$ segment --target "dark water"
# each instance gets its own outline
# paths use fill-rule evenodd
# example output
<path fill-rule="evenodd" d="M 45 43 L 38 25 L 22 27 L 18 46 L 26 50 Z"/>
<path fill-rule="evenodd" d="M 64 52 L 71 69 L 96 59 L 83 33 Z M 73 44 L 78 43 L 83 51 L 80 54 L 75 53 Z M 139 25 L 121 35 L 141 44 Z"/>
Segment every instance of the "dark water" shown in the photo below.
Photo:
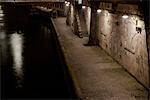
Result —
<path fill-rule="evenodd" d="M 71 98 L 76 99 L 73 86 L 68 75 L 67 68 L 64 63 L 57 47 L 56 41 L 52 32 L 50 21 L 45 15 L 45 17 L 38 14 L 33 14 L 31 15 L 30 11 L 30 7 L 24 6 L 5 5 L 2 7 L 0 7 L 0 56 L 1 76 L 1 80 L 2 86 L 1 84 L 2 91 L 1 95 L 3 99 L 8 98 L 19 98 L 19 100 L 22 98 L 34 98 L 65 99 Z"/>

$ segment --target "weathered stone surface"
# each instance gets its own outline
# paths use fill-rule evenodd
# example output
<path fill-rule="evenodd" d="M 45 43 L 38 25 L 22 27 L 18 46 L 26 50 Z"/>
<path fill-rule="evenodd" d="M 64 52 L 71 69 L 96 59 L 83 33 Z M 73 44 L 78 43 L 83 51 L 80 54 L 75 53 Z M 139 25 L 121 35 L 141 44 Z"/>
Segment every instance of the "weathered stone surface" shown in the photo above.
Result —
<path fill-rule="evenodd" d="M 138 14 L 139 10 L 138 9 L 138 5 L 128 4 L 118 4 L 117 9 L 117 11 L 124 12 L 122 13 L 127 13 Z"/>
<path fill-rule="evenodd" d="M 146 42 L 146 35 L 145 30 L 144 21 L 139 18 L 139 17 L 134 15 L 130 15 L 129 18 L 125 19 L 122 18 L 122 15 L 116 14 L 112 14 L 105 10 L 104 9 L 100 15 L 99 13 L 99 29 L 98 33 L 99 45 L 105 50 L 122 65 L 134 76 L 143 84 L 147 87 L 149 87 L 149 83 L 148 64 L 148 58 Z M 141 34 L 137 29 L 138 25 L 137 22 L 140 22 Z"/>
<path fill-rule="evenodd" d="M 143 18 L 141 18 L 136 15 L 141 15 L 139 11 L 139 9 L 137 5 L 127 4 L 118 4 L 117 8 L 116 9 L 116 13 L 112 14 L 106 10 L 102 10 L 101 14 L 96 12 L 97 8 L 101 8 L 105 9 L 106 6 L 110 11 L 113 10 L 111 3 L 104 4 L 100 3 L 101 4 L 97 7 L 93 4 L 94 9 L 89 7 L 86 7 L 83 12 L 85 16 L 86 21 L 86 25 L 88 32 L 89 35 L 90 33 L 89 43 L 94 44 L 98 44 L 124 67 L 126 69 L 139 81 L 147 87 L 150 87 L 149 84 L 149 74 L 148 55 L 146 41 L 146 36 L 145 27 Z M 127 14 L 131 13 L 127 19 L 122 19 L 122 15 L 127 13 Z M 147 36 L 148 40 L 150 36 Z M 148 41 L 149 43 L 147 44 L 150 44 L 150 42 Z M 92 22 L 92 23 L 89 22 L 93 21 Z"/>
<path fill-rule="evenodd" d="M 86 27 L 88 32 L 88 36 L 90 33 L 90 28 L 91 16 L 91 8 L 90 7 L 86 7 L 83 12 L 84 12 L 85 19 L 86 23 Z"/>
<path fill-rule="evenodd" d="M 64 20 L 66 18 L 57 18 L 53 20 L 60 44 L 62 48 L 65 58 L 66 63 L 71 74 L 73 81 L 75 85 L 76 92 L 79 97 L 82 100 L 148 100 L 147 95 L 148 95 L 148 91 L 140 84 L 115 61 L 109 56 L 102 49 L 97 46 L 84 46 L 83 44 L 87 43 L 88 42 L 88 38 L 86 37 L 82 38 L 82 39 L 73 34 L 70 28 L 71 27 L 66 26 Z"/>
<path fill-rule="evenodd" d="M 89 14 L 92 14 L 88 11 L 90 11 L 90 7 L 85 7 L 85 9 L 82 9 L 81 6 L 76 7 L 71 4 L 70 7 L 69 12 L 68 10 L 67 21 L 68 22 L 72 29 L 75 34 L 80 36 L 81 33 L 83 37 L 84 36 L 88 36 L 88 35 L 90 32 L 90 21 L 91 15 Z"/>
<path fill-rule="evenodd" d="M 74 8 L 72 4 L 71 4 L 70 8 L 71 7 L 70 11 L 71 9 L 70 18 L 71 26 L 72 30 L 74 30 L 74 26 L 73 28 L 74 22 Z"/>

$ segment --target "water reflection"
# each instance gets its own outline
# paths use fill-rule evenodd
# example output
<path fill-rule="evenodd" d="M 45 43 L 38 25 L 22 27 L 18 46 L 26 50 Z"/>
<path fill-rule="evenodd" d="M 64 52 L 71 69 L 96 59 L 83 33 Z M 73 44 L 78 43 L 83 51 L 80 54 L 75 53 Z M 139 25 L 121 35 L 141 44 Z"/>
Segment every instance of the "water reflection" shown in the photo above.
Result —
<path fill-rule="evenodd" d="M 18 86 L 16 87 L 22 87 L 23 75 L 23 66 L 22 68 L 23 64 L 23 59 L 22 55 L 23 49 L 23 35 L 21 33 L 17 33 L 17 32 L 13 34 L 12 34 L 8 37 L 10 37 L 10 43 L 12 52 L 13 60 L 13 67 L 14 73 L 17 79 L 17 84 Z"/>
<path fill-rule="evenodd" d="M 1 31 L 3 32 L 0 32 L 0 40 L 3 40 L 7 37 L 6 36 L 5 32 Z"/>
<path fill-rule="evenodd" d="M 0 7 L 0 17 L 3 17 L 4 16 L 3 11 L 3 9 L 2 11 Z"/>
<path fill-rule="evenodd" d="M 7 5 L 3 5 L 3 12 L 4 14 L 3 21 L 0 21 L 0 31 L 2 30 L 4 32 L 0 32 L 0 46 L 0 54 L 2 54 L 2 60 L 0 57 L 0 64 L 3 65 L 2 68 L 2 98 L 19 98 L 33 98 L 70 98 L 75 97 L 74 93 L 74 89 L 70 82 L 71 79 L 68 76 L 65 63 L 60 60 L 64 57 L 59 56 L 61 51 L 57 48 L 57 42 L 55 39 L 54 35 L 52 35 L 53 30 L 50 27 L 50 20 L 44 15 L 30 15 L 30 10 L 25 6 L 10 4 L 12 6 Z"/>
<path fill-rule="evenodd" d="M 0 16 L 0 21 L 3 20 L 2 16 L 1 18 Z"/>
<path fill-rule="evenodd" d="M 6 54 L 7 48 L 6 40 L 7 42 L 6 37 L 6 36 L 5 32 L 0 29 L 0 58 L 1 56 L 0 61 L 0 65 L 6 64 L 7 62 L 6 63 L 7 56 L 7 52 Z"/>
<path fill-rule="evenodd" d="M 5 15 L 2 13 L 0 13 L 0 17 L 3 17 Z"/>
<path fill-rule="evenodd" d="M 0 8 L 0 21 L 3 20 L 3 15 L 4 17 L 3 10 L 1 10 L 1 5 Z"/>
<path fill-rule="evenodd" d="M 3 12 L 3 10 L 0 10 L 0 14 L 4 13 Z"/>
<path fill-rule="evenodd" d="M 4 26 L 4 23 L 0 23 L 0 26 Z"/>

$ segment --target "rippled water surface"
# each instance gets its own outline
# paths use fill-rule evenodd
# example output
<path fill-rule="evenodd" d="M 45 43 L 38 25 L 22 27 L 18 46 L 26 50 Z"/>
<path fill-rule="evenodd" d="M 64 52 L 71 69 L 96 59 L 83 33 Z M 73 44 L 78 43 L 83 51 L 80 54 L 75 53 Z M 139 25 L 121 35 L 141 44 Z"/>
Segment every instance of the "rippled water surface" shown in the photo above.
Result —
<path fill-rule="evenodd" d="M 65 64 L 63 64 L 61 58 L 59 54 L 59 51 L 56 46 L 57 45 L 54 38 L 54 35 L 52 35 L 52 29 L 50 29 L 50 26 L 49 21 L 46 16 L 35 15 L 30 13 L 29 14 L 30 10 L 28 6 L 19 6 L 13 5 L 13 6 L 4 5 L 2 8 L 0 5 L 0 61 L 2 77 L 2 98 L 76 98 L 73 87 L 69 82 L 70 79 L 64 73 L 67 73 L 65 68 L 66 68 Z"/>

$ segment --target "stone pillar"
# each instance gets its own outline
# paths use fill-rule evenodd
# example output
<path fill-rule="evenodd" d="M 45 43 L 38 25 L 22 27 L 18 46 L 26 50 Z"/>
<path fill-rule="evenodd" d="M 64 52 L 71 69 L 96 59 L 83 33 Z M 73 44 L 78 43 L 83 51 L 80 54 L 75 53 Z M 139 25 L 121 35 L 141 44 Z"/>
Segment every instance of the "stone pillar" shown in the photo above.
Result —
<path fill-rule="evenodd" d="M 77 16 L 78 12 L 77 14 L 77 8 L 78 4 L 74 2 L 74 22 L 73 20 L 74 26 L 74 34 L 78 35 L 79 31 L 78 26 Z"/>
<path fill-rule="evenodd" d="M 97 34 L 98 28 L 98 20 L 97 11 L 98 5 L 96 1 L 97 0 L 93 0 L 92 2 L 91 0 L 91 18 L 90 29 L 90 33 L 88 45 L 97 45 L 98 43 L 98 38 Z"/>
<path fill-rule="evenodd" d="M 70 18 L 71 16 L 71 7 L 69 6 L 67 11 L 66 20 L 66 24 L 70 26 L 71 24 Z"/>

